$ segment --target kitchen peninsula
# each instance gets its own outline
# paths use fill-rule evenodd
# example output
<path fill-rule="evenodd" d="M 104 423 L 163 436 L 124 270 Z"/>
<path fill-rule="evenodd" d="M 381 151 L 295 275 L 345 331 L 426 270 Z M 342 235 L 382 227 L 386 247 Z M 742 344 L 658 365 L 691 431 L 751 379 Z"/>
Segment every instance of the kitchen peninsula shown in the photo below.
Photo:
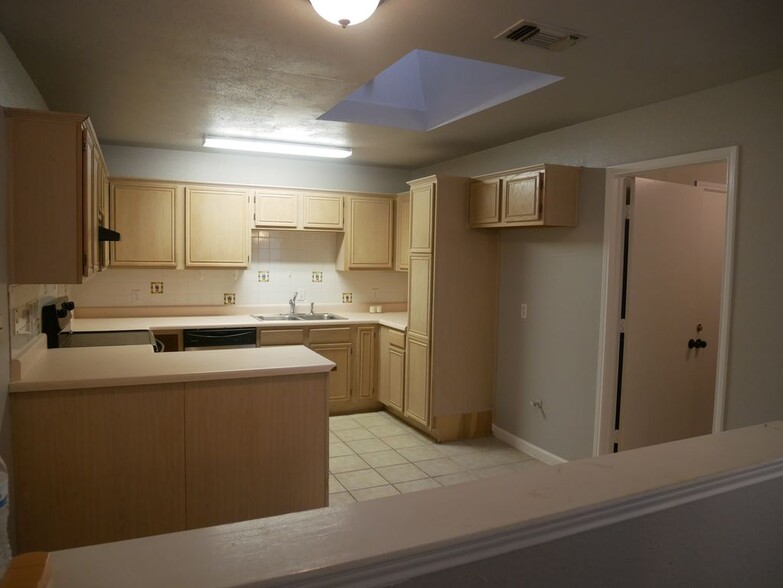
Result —
<path fill-rule="evenodd" d="M 151 345 L 48 349 L 43 335 L 15 366 L 17 379 L 10 384 L 13 431 L 18 552 L 60 549 L 185 530 L 326 506 L 328 465 L 328 377 L 334 363 L 301 345 L 208 352 L 154 353 Z"/>

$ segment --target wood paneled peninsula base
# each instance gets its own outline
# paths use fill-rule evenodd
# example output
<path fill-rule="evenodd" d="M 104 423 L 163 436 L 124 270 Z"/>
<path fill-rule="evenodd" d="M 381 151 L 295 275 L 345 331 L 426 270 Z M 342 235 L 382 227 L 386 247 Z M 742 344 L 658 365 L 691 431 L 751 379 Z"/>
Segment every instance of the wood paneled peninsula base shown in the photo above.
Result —
<path fill-rule="evenodd" d="M 60 389 L 48 387 L 41 376 L 62 358 L 49 357 L 69 350 L 49 350 L 37 361 L 27 379 L 12 385 L 11 401 L 14 461 L 13 474 L 18 553 L 36 550 L 49 551 L 223 524 L 327 506 L 328 500 L 328 376 L 333 364 L 302 346 L 288 347 L 286 354 L 267 349 L 232 350 L 230 356 L 247 355 L 234 362 L 256 364 L 258 368 L 196 374 L 183 374 L 180 382 L 158 381 L 120 385 L 71 386 L 75 382 L 64 380 Z M 222 351 L 153 355 L 145 360 L 151 365 L 173 354 L 179 362 L 195 361 L 203 373 Z M 138 379 L 168 379 L 157 365 L 158 378 L 139 372 Z M 42 390 L 14 390 L 34 387 L 35 376 Z M 91 348 L 94 354 L 107 356 L 103 348 Z M 129 348 L 132 365 L 139 351 Z"/>

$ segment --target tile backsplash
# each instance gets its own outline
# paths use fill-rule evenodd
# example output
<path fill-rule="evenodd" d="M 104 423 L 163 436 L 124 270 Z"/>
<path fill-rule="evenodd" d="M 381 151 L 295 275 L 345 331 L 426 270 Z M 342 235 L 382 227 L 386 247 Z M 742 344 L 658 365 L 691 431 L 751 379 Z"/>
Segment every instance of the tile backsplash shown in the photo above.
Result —
<path fill-rule="evenodd" d="M 300 292 L 298 302 L 341 303 L 345 293 L 352 293 L 352 303 L 403 302 L 407 299 L 407 273 L 391 271 L 369 271 L 337 272 L 335 265 L 340 234 L 325 232 L 278 231 L 252 231 L 251 265 L 246 270 L 198 269 L 141 269 L 111 268 L 91 278 L 85 284 L 68 287 L 68 293 L 78 306 L 91 307 L 119 306 L 224 305 L 227 293 L 234 293 L 233 305 L 286 304 L 296 290 Z M 163 283 L 158 287 L 151 288 L 151 284 Z"/>

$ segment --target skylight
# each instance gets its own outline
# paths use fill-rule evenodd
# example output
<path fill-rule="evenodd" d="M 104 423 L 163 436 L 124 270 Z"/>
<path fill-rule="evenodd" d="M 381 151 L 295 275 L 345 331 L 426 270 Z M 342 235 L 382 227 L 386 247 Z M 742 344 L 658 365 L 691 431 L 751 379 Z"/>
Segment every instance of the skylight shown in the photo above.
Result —
<path fill-rule="evenodd" d="M 408 54 L 352 93 L 330 110 L 320 116 L 319 120 L 359 123 L 422 131 L 428 131 L 516 98 L 563 79 L 558 76 L 417 49 Z"/>

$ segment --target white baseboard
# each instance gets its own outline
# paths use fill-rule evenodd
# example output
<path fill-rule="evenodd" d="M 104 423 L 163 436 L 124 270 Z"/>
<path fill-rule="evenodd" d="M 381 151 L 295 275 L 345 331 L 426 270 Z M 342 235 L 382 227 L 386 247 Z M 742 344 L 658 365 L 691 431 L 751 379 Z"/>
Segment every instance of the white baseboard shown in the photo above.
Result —
<path fill-rule="evenodd" d="M 525 440 L 515 436 L 507 431 L 493 424 L 492 428 L 494 436 L 498 439 L 549 465 L 563 464 L 569 461 L 543 449 Z"/>

